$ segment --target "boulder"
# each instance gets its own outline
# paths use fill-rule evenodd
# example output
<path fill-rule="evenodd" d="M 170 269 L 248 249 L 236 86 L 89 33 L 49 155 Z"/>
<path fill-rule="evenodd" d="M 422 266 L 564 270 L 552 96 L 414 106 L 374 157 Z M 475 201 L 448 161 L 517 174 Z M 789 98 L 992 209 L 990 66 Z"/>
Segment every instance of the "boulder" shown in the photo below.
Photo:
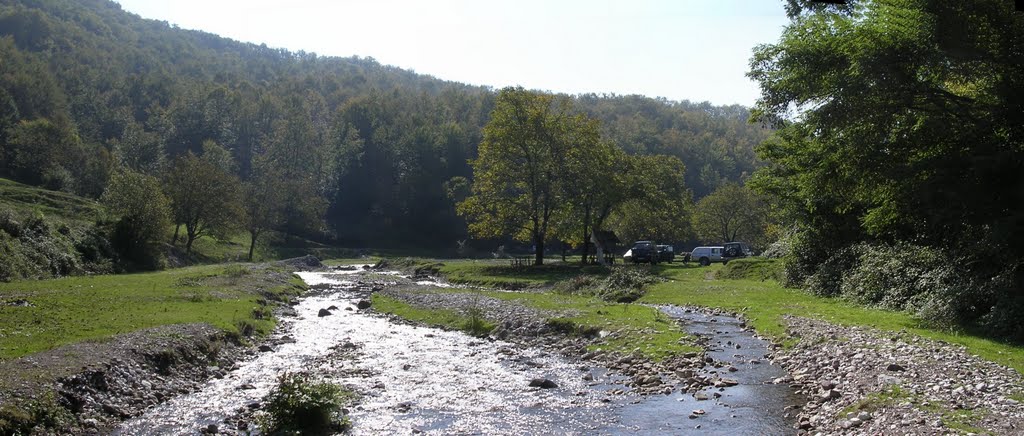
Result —
<path fill-rule="evenodd" d="M 332 315 L 332 314 L 329 309 L 323 308 L 318 311 L 318 317 L 323 317 Z"/>
<path fill-rule="evenodd" d="M 357 308 L 361 310 L 369 308 L 372 304 L 371 301 L 367 300 L 359 300 L 357 303 Z"/>
<path fill-rule="evenodd" d="M 559 387 L 556 383 L 546 378 L 535 378 L 530 381 L 529 386 L 532 387 L 538 387 L 544 389 L 549 389 Z"/>

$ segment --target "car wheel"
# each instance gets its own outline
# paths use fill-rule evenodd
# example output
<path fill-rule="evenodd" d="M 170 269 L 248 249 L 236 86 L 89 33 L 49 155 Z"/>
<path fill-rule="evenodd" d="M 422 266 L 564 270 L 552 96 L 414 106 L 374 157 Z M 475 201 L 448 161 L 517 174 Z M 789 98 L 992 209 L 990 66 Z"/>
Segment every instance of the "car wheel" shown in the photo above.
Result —
<path fill-rule="evenodd" d="M 699 264 L 702 266 L 709 266 L 710 264 L 710 260 L 706 257 L 702 257 L 701 259 L 700 257 Z"/>

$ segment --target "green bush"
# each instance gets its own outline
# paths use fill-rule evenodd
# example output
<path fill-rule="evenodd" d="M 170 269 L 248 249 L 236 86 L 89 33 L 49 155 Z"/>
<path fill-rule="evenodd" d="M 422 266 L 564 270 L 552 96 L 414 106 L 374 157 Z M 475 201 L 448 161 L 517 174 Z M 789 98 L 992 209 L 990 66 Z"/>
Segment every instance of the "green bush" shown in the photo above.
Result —
<path fill-rule="evenodd" d="M 342 430 L 347 421 L 340 415 L 340 409 L 343 403 L 350 394 L 334 383 L 314 379 L 309 373 L 288 373 L 281 376 L 277 386 L 267 397 L 264 418 L 261 426 L 267 434 L 326 434 Z"/>
<path fill-rule="evenodd" d="M 568 294 L 595 296 L 605 301 L 618 302 L 633 302 L 644 295 L 644 286 L 657 282 L 661 279 L 652 274 L 648 268 L 633 266 L 612 267 L 610 274 L 603 279 L 590 275 L 583 275 L 559 282 L 555 286 L 555 291 Z"/>
<path fill-rule="evenodd" d="M 31 434 L 59 434 L 61 427 L 73 422 L 74 417 L 71 412 L 59 404 L 51 390 L 39 398 L 30 400 L 21 405 L 7 404 L 0 407 L 0 434 L 8 435 Z"/>

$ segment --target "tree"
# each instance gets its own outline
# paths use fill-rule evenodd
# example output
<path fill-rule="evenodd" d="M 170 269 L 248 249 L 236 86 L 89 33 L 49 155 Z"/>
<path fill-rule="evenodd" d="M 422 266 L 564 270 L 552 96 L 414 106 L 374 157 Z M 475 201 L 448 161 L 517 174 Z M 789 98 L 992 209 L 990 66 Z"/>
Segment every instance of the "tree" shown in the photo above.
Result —
<path fill-rule="evenodd" d="M 767 211 L 765 205 L 755 193 L 748 188 L 736 183 L 727 183 L 696 203 L 693 214 L 695 231 L 698 237 L 705 241 L 712 242 L 730 242 L 742 240 L 755 245 L 763 243 L 767 221 Z"/>
<path fill-rule="evenodd" d="M 566 200 L 566 207 L 560 210 L 557 221 L 557 233 L 562 240 L 582 247 L 581 264 L 587 264 L 592 235 L 601 230 L 605 221 L 613 210 L 626 199 L 628 191 L 622 188 L 625 184 L 625 163 L 628 158 L 623 151 L 610 142 L 601 140 L 597 131 L 597 123 L 595 120 L 592 127 L 585 130 L 587 135 L 575 140 L 580 146 L 567 158 L 566 171 L 574 176 L 563 185 L 562 194 Z M 598 247 L 597 258 L 603 262 L 601 250 L 605 247 Z"/>
<path fill-rule="evenodd" d="M 190 254 L 194 241 L 204 235 L 222 236 L 238 227 L 242 213 L 240 203 L 240 182 L 234 175 L 217 166 L 216 162 L 196 156 L 189 151 L 175 161 L 166 177 L 165 188 L 172 203 L 173 215 L 177 226 L 184 225 L 186 230 L 186 254 Z M 179 232 L 176 228 L 175 235 Z"/>
<path fill-rule="evenodd" d="M 685 166 L 679 159 L 671 156 L 630 156 L 626 163 L 624 180 L 620 188 L 625 194 L 625 198 L 614 211 L 609 220 L 609 226 L 624 240 L 654 239 L 660 241 L 674 241 L 686 239 L 693 233 L 690 227 L 689 206 L 692 200 L 692 195 L 685 185 Z"/>
<path fill-rule="evenodd" d="M 109 183 L 100 200 L 119 218 L 112 241 L 126 257 L 138 263 L 154 267 L 158 256 L 153 246 L 165 236 L 170 222 L 170 203 L 161 190 L 159 181 L 154 177 L 139 173 L 123 167 L 112 175 Z"/>
<path fill-rule="evenodd" d="M 281 224 L 283 219 L 285 202 L 284 203 L 285 187 L 281 180 L 280 173 L 271 165 L 265 163 L 253 166 L 251 179 L 244 183 L 244 200 L 243 204 L 245 221 L 245 227 L 250 236 L 250 245 L 248 253 L 248 261 L 252 261 L 257 240 L 264 232 Z"/>
<path fill-rule="evenodd" d="M 984 254 L 970 247 L 991 247 L 1012 265 L 1024 258 L 1024 234 L 1018 230 L 1024 219 L 1024 174 L 1019 169 L 1024 157 L 1024 31 L 1024 23 L 1008 1 L 990 0 L 951 2 L 936 0 L 897 0 L 851 1 L 841 8 L 790 0 L 788 10 L 792 20 L 778 43 L 758 47 L 751 62 L 750 77 L 760 82 L 762 92 L 753 117 L 781 129 L 758 150 L 771 164 L 754 179 L 753 186 L 778 198 L 803 228 L 824 236 L 820 242 L 835 247 L 869 239 L 888 241 L 913 240 L 926 245 L 951 248 L 959 252 Z M 1011 266 L 1024 281 L 1024 269 Z"/>
<path fill-rule="evenodd" d="M 471 196 L 458 205 L 459 212 L 470 219 L 469 229 L 472 234 L 483 237 L 496 237 L 510 234 L 518 240 L 534 242 L 535 264 L 543 264 L 544 247 L 553 224 L 552 219 L 560 208 L 565 208 L 564 187 L 578 176 L 570 173 L 567 160 L 578 152 L 581 145 L 575 141 L 593 136 L 594 123 L 585 116 L 571 113 L 567 100 L 518 88 L 506 88 L 500 91 L 490 120 L 484 129 L 484 138 L 479 147 L 479 157 L 471 162 L 474 174 Z"/>

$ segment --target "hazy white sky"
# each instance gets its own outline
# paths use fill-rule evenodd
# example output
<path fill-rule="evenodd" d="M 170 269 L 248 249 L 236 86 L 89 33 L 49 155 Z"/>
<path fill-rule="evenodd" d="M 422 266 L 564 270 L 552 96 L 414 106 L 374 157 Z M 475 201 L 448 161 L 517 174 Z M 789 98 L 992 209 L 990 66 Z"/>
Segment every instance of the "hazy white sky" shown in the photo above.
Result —
<path fill-rule="evenodd" d="M 123 8 L 147 18 L 160 19 L 187 29 L 198 29 L 239 40 L 327 55 L 372 57 L 380 62 L 453 81 L 497 87 L 515 85 L 557 92 L 639 94 L 676 100 L 709 101 L 716 104 L 753 104 L 759 93 L 756 85 L 745 77 L 752 48 L 757 44 L 775 42 L 786 22 L 781 0 L 190 0 L 117 0 Z"/>

